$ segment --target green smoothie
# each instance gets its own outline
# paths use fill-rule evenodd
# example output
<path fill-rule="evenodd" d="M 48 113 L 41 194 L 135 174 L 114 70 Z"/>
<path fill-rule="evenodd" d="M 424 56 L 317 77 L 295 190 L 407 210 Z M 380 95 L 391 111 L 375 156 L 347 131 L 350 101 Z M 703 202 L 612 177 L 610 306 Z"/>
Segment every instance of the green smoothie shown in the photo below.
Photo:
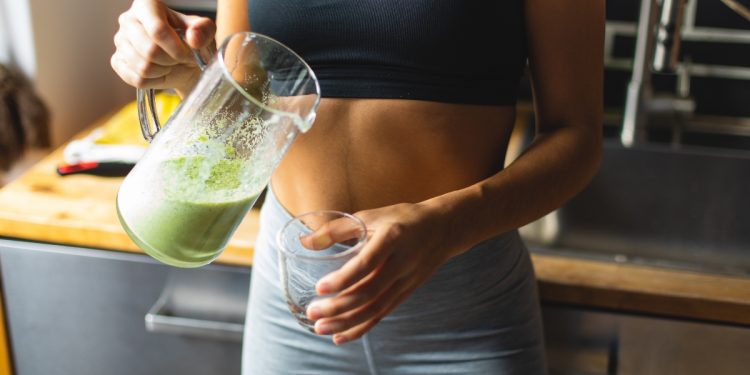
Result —
<path fill-rule="evenodd" d="M 124 228 L 137 245 L 154 258 L 171 265 L 181 267 L 197 267 L 209 263 L 219 255 L 238 226 L 259 195 L 260 191 L 249 194 L 242 184 L 246 181 L 248 173 L 246 163 L 241 160 L 227 159 L 211 161 L 201 156 L 186 156 L 164 161 L 158 168 L 158 174 L 163 180 L 163 194 L 152 202 L 140 200 L 139 204 L 145 208 L 140 209 L 136 219 L 127 222 L 123 218 L 128 216 L 117 210 Z"/>

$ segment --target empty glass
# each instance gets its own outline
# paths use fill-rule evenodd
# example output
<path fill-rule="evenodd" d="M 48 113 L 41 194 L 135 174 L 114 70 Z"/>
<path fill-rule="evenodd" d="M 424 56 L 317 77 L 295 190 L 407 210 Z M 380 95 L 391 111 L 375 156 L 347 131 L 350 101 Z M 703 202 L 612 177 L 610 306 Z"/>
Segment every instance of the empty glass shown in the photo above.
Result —
<path fill-rule="evenodd" d="M 319 298 L 325 298 L 330 296 L 316 296 L 316 284 L 324 276 L 340 268 L 358 253 L 367 241 L 367 233 L 365 225 L 360 219 L 352 215 L 336 211 L 314 211 L 294 217 L 278 232 L 279 260 L 282 286 L 289 309 L 296 320 L 304 327 L 314 333 L 314 322 L 306 318 L 306 310 L 311 302 Z"/>

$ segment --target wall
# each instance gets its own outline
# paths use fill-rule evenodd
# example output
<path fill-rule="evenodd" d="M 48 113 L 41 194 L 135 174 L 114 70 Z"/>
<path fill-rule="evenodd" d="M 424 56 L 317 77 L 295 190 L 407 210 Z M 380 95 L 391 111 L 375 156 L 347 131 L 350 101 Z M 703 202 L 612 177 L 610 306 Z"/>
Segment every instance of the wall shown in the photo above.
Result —
<path fill-rule="evenodd" d="M 33 75 L 36 69 L 33 47 L 33 36 L 31 32 L 31 20 L 28 2 L 22 1 L 0 0 L 0 63 L 6 64 L 19 67 L 29 76 Z"/>
<path fill-rule="evenodd" d="M 0 0 L 9 19 L 7 31 L 14 54 L 12 58 L 24 72 L 32 78 L 39 93 L 50 109 L 52 116 L 51 132 L 53 145 L 59 145 L 95 120 L 135 97 L 135 90 L 124 84 L 111 69 L 109 59 L 114 49 L 113 36 L 117 28 L 117 16 L 130 5 L 130 0 L 69 0 L 61 1 L 39 0 Z M 30 22 L 23 22 L 25 15 Z"/>

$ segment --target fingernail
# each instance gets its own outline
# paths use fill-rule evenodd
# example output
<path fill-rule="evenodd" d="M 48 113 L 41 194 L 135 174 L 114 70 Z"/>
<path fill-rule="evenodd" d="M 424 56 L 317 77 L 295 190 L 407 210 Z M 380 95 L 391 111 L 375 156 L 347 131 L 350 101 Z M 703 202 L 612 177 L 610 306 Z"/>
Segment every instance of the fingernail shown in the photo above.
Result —
<path fill-rule="evenodd" d="M 314 237 L 312 241 L 313 247 L 315 249 L 324 249 L 330 246 L 332 242 L 332 238 L 326 233 L 325 233 L 318 236 Z"/>
<path fill-rule="evenodd" d="M 308 307 L 307 313 L 307 317 L 312 320 L 316 320 L 320 318 L 322 314 L 320 307 L 314 304 L 313 304 Z"/>
<path fill-rule="evenodd" d="M 349 341 L 343 335 L 337 334 L 333 336 L 333 341 L 335 345 L 340 345 L 345 343 Z"/>
<path fill-rule="evenodd" d="M 316 333 L 323 335 L 331 334 L 332 333 L 336 331 L 336 325 L 333 323 L 317 321 L 315 325 L 315 329 Z"/>
<path fill-rule="evenodd" d="M 331 288 L 330 281 L 326 279 L 328 278 L 324 278 L 320 280 L 319 280 L 316 287 L 317 290 L 319 295 L 323 295 L 331 293 Z"/>

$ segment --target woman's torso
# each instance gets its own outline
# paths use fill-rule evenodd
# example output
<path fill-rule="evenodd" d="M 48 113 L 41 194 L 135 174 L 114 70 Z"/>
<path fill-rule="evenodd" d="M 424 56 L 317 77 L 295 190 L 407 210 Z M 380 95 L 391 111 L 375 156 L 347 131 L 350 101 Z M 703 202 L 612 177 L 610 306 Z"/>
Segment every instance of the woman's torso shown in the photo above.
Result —
<path fill-rule="evenodd" d="M 477 106 L 406 100 L 382 99 L 323 99 L 314 125 L 309 132 L 298 137 L 282 161 L 272 180 L 275 192 L 286 208 L 294 214 L 315 209 L 335 209 L 351 212 L 403 202 L 416 202 L 470 185 L 488 177 L 502 168 L 505 152 L 515 116 L 514 108 L 506 106 Z"/>
<path fill-rule="evenodd" d="M 514 107 L 518 82 L 526 57 L 522 1 L 415 0 L 386 2 L 377 0 L 350 1 L 330 0 L 249 0 L 250 28 L 287 44 L 309 63 L 321 81 L 322 100 L 315 123 L 309 132 L 298 137 L 274 175 L 273 187 L 281 202 L 293 213 L 316 209 L 337 209 L 351 212 L 402 202 L 416 202 L 479 182 L 500 170 L 515 117 Z"/>

